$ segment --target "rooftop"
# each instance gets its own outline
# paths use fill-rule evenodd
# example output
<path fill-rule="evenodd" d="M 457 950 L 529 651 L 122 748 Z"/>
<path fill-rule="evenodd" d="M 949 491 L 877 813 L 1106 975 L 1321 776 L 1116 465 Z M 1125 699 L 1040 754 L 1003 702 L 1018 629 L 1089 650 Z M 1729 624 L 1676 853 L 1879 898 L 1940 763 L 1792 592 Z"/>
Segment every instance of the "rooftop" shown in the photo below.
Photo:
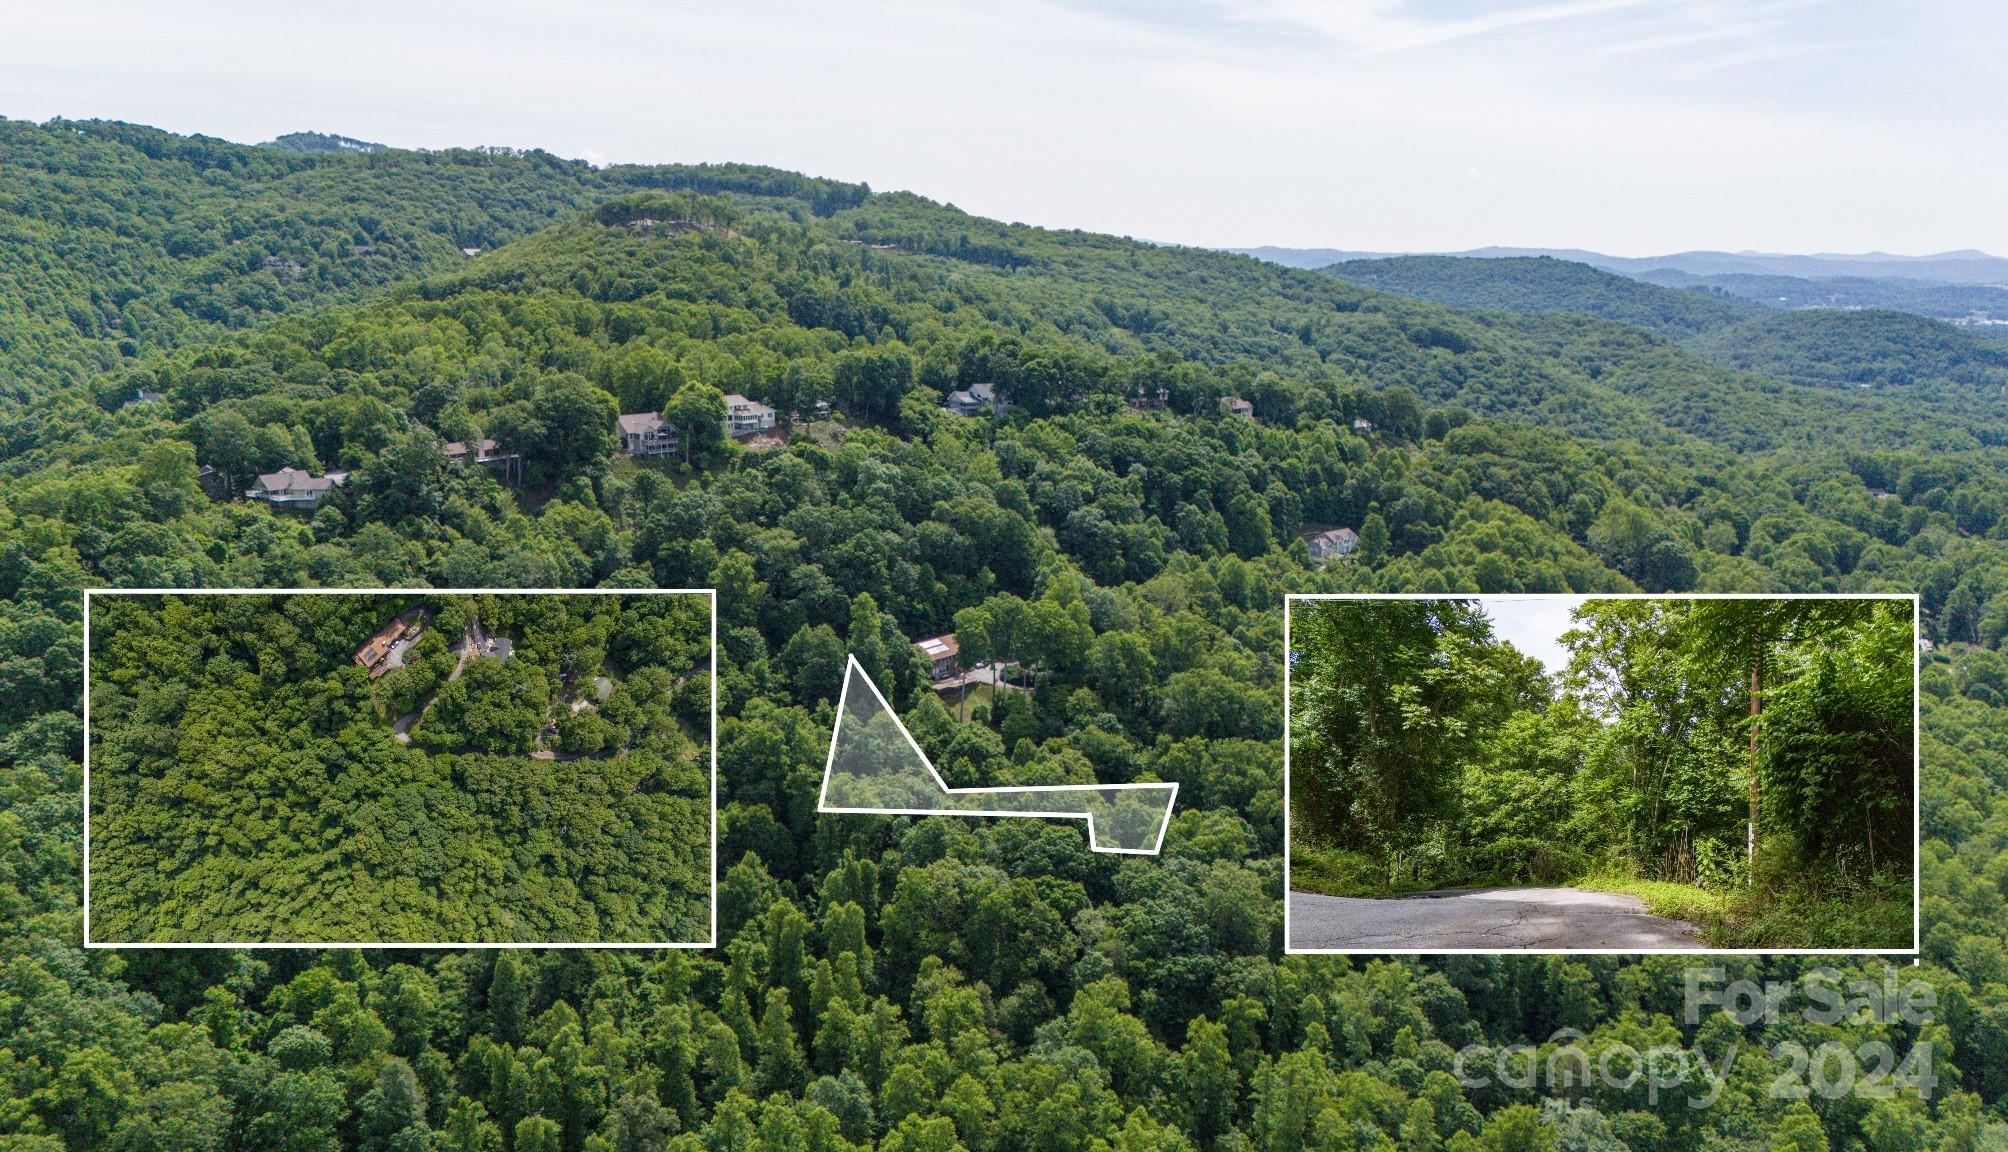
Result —
<path fill-rule="evenodd" d="M 337 470 L 319 476 L 288 466 L 274 473 L 259 475 L 257 485 L 266 492 L 295 492 L 300 493 L 325 491 L 345 481 L 349 473 Z"/>

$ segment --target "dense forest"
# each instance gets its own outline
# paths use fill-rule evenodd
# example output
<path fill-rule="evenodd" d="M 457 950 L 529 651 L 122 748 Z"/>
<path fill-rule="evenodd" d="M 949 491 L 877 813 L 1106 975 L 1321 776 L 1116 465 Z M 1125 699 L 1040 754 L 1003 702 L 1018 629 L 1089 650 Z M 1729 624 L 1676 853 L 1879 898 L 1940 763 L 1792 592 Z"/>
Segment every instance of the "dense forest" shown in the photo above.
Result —
<path fill-rule="evenodd" d="M 1846 388 L 1890 390 L 1898 394 L 1956 388 L 1998 397 L 2008 385 L 2008 347 L 1947 324 L 1901 312 L 1880 310 L 1851 312 L 1819 308 L 1761 317 L 1694 339 L 1691 348 L 1719 362 L 1809 384 Z"/>
<path fill-rule="evenodd" d="M 592 169 L 533 154 L 282 153 L 113 125 L 4 126 L 0 432 L 0 1147 L 24 1149 L 700 1149 L 1059 1150 L 1993 1148 L 2008 1138 L 2008 949 L 2003 949 L 2008 599 L 2001 451 L 1973 435 L 1992 399 L 1925 386 L 1896 397 L 1723 370 L 1644 330 L 1592 316 L 1464 312 L 1233 256 L 984 221 L 919 197 L 747 168 Z M 1303 591 L 1608 591 L 1917 591 L 1934 651 L 1924 673 L 1924 966 L 1940 1007 L 1927 1023 L 1688 1020 L 1678 962 L 1532 956 L 1383 960 L 1281 955 L 1282 594 Z M 717 587 L 719 616 L 720 947 L 714 951 L 86 951 L 81 948 L 81 590 L 87 587 L 403 587 Z M 1079 823 L 815 815 L 816 790 L 847 651 L 857 656 L 956 784 L 1178 781 L 1180 802 L 1160 858 L 1091 854 Z M 328 215 L 333 249 L 273 254 L 304 269 L 285 308 L 193 316 L 202 257 L 169 250 L 165 208 L 196 196 L 212 216 L 219 254 L 278 219 L 281 193 Z M 1596 1052 L 1659 1044 L 1735 1066 L 1711 1108 L 1646 1083 L 1460 1086 L 1456 1054 L 1578 1035 Z M 1932 1090 L 1776 1096 L 1793 1044 L 1871 1042 L 1926 1056 Z M 968 659 L 1012 659 L 1026 688 L 956 721 L 908 641 L 953 629 Z M 353 471 L 311 516 L 204 495 L 198 465 L 236 481 L 280 465 Z M 402 222 L 436 255 L 380 286 L 329 279 L 375 221 Z M 722 392 L 806 414 L 784 447 L 754 453 L 709 431 Z M 690 452 L 644 464 L 613 454 L 613 413 L 657 408 L 693 432 Z M 481 432 L 526 457 L 521 485 L 444 457 L 440 443 Z M 160 339 L 123 341 L 97 325 L 95 291 L 160 310 Z M 989 382 L 1015 405 L 1000 417 L 950 415 L 943 394 Z M 1359 531 L 1356 553 L 1319 565 L 1301 537 L 1337 524 Z M 1816 960 L 1734 958 L 1730 975 L 1788 980 Z M 462 235 L 451 222 L 520 201 L 513 229 Z M 223 282 L 280 289 L 261 257 Z M 1255 420 L 1225 414 L 1224 396 L 1251 399 Z"/>
<path fill-rule="evenodd" d="M 695 595 L 485 596 L 443 599 L 412 595 L 220 595 L 100 596 L 92 622 L 91 931 L 95 942 L 705 942 L 711 935 L 709 598 Z M 380 626 L 391 639 L 369 649 Z"/>
<path fill-rule="evenodd" d="M 1355 896 L 1474 885 L 1565 884 L 1639 892 L 1655 910 L 1702 923 L 1719 946 L 1909 948 L 1912 941 L 1913 797 L 1913 632 L 1908 599 L 1586 599 L 1573 612 L 1568 668 L 1551 673 L 1498 636 L 1480 600 L 1303 601 L 1293 614 L 1291 885 L 1300 889 Z"/>

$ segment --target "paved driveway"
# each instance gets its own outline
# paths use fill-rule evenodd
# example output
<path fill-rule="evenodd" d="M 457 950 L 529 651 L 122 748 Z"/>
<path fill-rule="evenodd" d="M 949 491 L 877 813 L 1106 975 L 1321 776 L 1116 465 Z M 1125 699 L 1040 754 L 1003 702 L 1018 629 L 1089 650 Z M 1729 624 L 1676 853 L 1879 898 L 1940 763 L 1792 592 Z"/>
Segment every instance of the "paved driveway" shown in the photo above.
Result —
<path fill-rule="evenodd" d="M 1348 898 L 1293 891 L 1289 893 L 1289 943 L 1292 948 L 1329 948 L 1371 951 L 1382 949 L 1476 949 L 1493 950 L 1611 949 L 1626 950 L 1699 949 L 1705 945 L 1694 925 L 1650 915 L 1638 897 L 1570 888 L 1495 888 L 1431 892 L 1386 899 Z"/>

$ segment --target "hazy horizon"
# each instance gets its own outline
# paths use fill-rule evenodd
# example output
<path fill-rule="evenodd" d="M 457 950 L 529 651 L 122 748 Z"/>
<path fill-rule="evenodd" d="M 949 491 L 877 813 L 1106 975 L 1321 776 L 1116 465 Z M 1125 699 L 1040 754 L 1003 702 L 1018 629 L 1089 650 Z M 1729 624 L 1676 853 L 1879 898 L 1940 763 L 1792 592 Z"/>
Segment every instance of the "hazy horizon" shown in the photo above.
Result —
<path fill-rule="evenodd" d="M 665 8 L 616 0 L 580 7 L 359 4 L 346 9 L 286 10 L 203 0 L 171 10 L 115 0 L 13 7 L 0 51 L 0 112 L 19 120 L 110 118 L 253 143 L 298 130 L 336 133 L 397 147 L 511 146 L 604 163 L 747 161 L 915 192 L 987 217 L 1201 246 L 1448 252 L 1489 246 L 1574 248 L 1633 258 L 1695 250 L 1830 253 L 2008 252 L 2008 225 L 1994 203 L 2008 160 L 1983 144 L 1998 127 L 1997 61 L 2008 47 L 2008 12 L 1934 0 L 1897 9 L 1840 0 L 1714 0 L 1672 8 L 1634 0 L 1398 1 L 1045 0 L 1004 12 L 980 4 L 883 0 L 833 8 L 787 0 Z"/>
<path fill-rule="evenodd" d="M 1641 259 L 1706 252 L 1748 257 L 1793 256 L 1797 257 L 1861 259 L 1887 258 L 1893 261 L 1964 257 L 2003 259 L 1995 253 L 1972 247 L 1926 252 L 1894 252 L 1883 250 L 1870 250 L 1851 252 L 1825 251 L 1788 252 L 1772 249 L 1706 247 L 1672 251 L 1621 253 L 1556 245 L 1528 244 L 1490 244 L 1458 249 L 1376 250 L 1329 244 L 1309 245 L 1276 245 L 1265 243 L 1221 245 L 1224 250 L 1244 251 L 1267 250 L 1310 252 L 1317 251 L 1364 252 L 1382 256 L 1459 256 L 1496 249 L 1507 250 L 1580 251 L 1627 259 Z"/>

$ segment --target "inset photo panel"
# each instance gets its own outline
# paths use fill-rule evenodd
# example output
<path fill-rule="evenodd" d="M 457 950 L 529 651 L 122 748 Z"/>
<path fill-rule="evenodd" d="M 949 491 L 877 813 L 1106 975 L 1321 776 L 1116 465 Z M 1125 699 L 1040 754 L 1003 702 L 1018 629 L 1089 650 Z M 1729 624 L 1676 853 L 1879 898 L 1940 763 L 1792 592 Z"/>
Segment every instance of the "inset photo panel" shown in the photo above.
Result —
<path fill-rule="evenodd" d="M 716 935 L 716 595 L 706 590 L 91 590 L 85 594 L 84 939 L 88 947 L 711 947 Z"/>
<path fill-rule="evenodd" d="M 1285 618 L 1285 948 L 1290 953 L 1726 952 L 1916 953 L 1918 946 L 1918 603 L 1913 595 L 1427 595 L 1290 595 Z"/>

